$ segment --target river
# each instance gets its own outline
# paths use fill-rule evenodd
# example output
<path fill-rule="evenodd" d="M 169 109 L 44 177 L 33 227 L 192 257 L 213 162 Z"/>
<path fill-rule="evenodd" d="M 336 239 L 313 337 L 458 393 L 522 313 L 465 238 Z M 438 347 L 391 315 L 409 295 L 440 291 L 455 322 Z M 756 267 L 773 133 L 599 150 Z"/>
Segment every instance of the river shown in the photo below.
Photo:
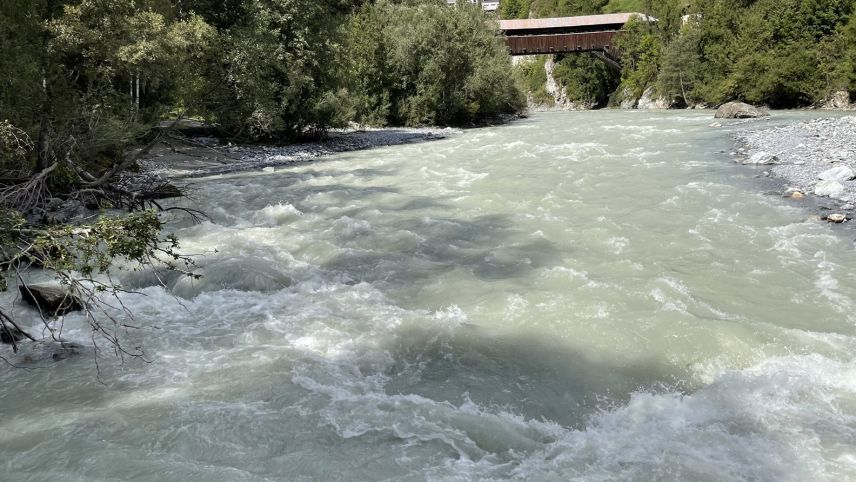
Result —
<path fill-rule="evenodd" d="M 445 140 L 341 154 L 314 163 L 200 180 L 187 204 L 208 212 L 211 222 L 172 225 L 186 252 L 196 254 L 203 280 L 172 279 L 165 291 L 146 273 L 124 274 L 124 283 L 141 293 L 122 296 L 141 328 L 126 334 L 126 344 L 145 346 L 151 363 L 128 360 L 123 366 L 103 352 L 100 378 L 91 357 L 74 357 L 34 369 L 2 369 L 0 401 L 0 477 L 9 480 L 540 480 L 829 481 L 856 480 L 856 260 L 851 231 L 810 220 L 811 209 L 761 188 L 760 170 L 732 163 L 730 128 L 710 128 L 711 112 L 603 112 L 543 113 L 510 125 L 466 131 Z M 84 344 L 89 340 L 80 315 L 69 315 L 65 336 Z"/>

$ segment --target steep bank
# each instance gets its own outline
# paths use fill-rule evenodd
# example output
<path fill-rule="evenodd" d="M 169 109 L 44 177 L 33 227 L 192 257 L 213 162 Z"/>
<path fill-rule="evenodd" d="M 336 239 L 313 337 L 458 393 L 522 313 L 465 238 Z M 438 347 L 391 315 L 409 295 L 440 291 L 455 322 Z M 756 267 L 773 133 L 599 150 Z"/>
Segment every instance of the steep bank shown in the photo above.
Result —
<path fill-rule="evenodd" d="M 736 138 L 741 147 L 735 154 L 740 162 L 751 164 L 766 164 L 770 175 L 780 178 L 786 183 L 784 194 L 799 197 L 805 194 L 813 194 L 820 198 L 822 207 L 837 210 L 852 211 L 856 202 L 856 128 L 856 115 L 848 117 L 816 119 L 776 127 L 748 129 L 738 133 Z"/>

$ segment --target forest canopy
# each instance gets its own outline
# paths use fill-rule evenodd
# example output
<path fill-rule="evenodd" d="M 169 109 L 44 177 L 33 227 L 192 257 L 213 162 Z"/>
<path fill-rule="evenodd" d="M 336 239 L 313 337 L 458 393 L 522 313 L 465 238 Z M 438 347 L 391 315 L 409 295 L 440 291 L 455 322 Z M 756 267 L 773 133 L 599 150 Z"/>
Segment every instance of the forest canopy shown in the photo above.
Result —
<path fill-rule="evenodd" d="M 621 12 L 641 12 L 657 18 L 655 23 L 637 22 L 629 26 L 620 43 L 624 54 L 618 98 L 625 94 L 637 98 L 649 87 L 676 106 L 708 105 L 714 106 L 730 100 L 741 100 L 777 108 L 791 108 L 822 104 L 838 92 L 846 91 L 856 95 L 856 2 L 849 0 L 505 0 L 500 7 L 500 15 L 505 18 L 543 17 Z M 578 87 L 587 82 L 577 77 L 559 79 L 567 86 L 569 95 L 584 98 L 588 93 Z M 580 60 L 560 60 L 570 71 L 579 66 Z"/>

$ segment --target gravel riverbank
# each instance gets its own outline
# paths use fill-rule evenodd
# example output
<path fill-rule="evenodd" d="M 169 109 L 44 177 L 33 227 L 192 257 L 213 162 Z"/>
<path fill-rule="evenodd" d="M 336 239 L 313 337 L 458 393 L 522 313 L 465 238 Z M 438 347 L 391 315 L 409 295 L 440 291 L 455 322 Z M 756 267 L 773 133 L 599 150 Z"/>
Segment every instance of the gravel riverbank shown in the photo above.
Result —
<path fill-rule="evenodd" d="M 736 136 L 740 147 L 736 153 L 737 159 L 746 164 L 764 165 L 771 175 L 783 179 L 786 185 L 783 194 L 797 197 L 812 194 L 826 200 L 824 204 L 833 209 L 852 212 L 856 206 L 856 115 L 847 117 L 815 119 L 777 127 L 741 131 Z"/>
<path fill-rule="evenodd" d="M 161 179 L 174 179 L 191 178 L 271 167 L 312 160 L 338 153 L 381 147 L 442 139 L 461 131 L 448 128 L 388 128 L 344 131 L 333 132 L 325 141 L 277 146 L 218 146 L 213 139 L 194 139 L 193 143 L 177 142 L 163 143 L 152 150 L 150 154 L 139 162 L 145 177 Z"/>

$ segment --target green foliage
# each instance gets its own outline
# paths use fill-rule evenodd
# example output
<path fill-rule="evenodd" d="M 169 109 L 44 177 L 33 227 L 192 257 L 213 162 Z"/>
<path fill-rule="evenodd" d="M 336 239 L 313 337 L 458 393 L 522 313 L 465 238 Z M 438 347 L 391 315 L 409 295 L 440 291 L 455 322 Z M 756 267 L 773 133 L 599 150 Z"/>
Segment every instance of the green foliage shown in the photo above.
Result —
<path fill-rule="evenodd" d="M 7 119 L 0 122 L 0 170 L 7 173 L 30 172 L 31 156 L 33 148 L 33 144 L 26 132 L 14 126 Z"/>
<path fill-rule="evenodd" d="M 824 99 L 830 92 L 847 86 L 852 64 L 848 64 L 846 54 L 854 45 L 846 40 L 846 26 L 854 9 L 850 0 L 761 0 L 750 3 L 739 2 L 735 0 L 709 0 L 700 4 L 701 21 L 699 27 L 700 65 L 697 70 L 700 81 L 699 96 L 708 102 L 718 103 L 735 98 L 780 108 L 804 106 Z"/>
<path fill-rule="evenodd" d="M 602 12 L 606 13 L 641 12 L 645 12 L 647 0 L 611 0 L 603 7 Z"/>
<path fill-rule="evenodd" d="M 47 229 L 38 234 L 35 238 L 28 256 L 37 258 L 43 267 L 58 272 L 75 272 L 87 278 L 100 273 L 106 273 L 119 261 L 133 269 L 138 269 L 152 264 L 155 260 L 164 262 L 167 268 L 180 268 L 174 263 L 186 260 L 177 253 L 178 241 L 173 235 L 160 239 L 162 225 L 157 213 L 153 210 L 136 212 L 122 217 L 103 217 L 93 224 L 85 226 L 65 226 Z"/>
<path fill-rule="evenodd" d="M 552 106 L 556 100 L 546 90 L 547 75 L 544 66 L 547 56 L 539 55 L 525 60 L 517 64 L 514 68 L 515 79 L 522 90 L 529 93 L 533 102 L 540 105 Z"/>
<path fill-rule="evenodd" d="M 458 125 L 490 119 L 502 114 L 514 113 L 522 107 L 522 96 L 512 79 L 510 60 L 497 33 L 496 26 L 476 5 L 464 4 L 452 7 L 440 4 L 399 5 L 380 2 L 376 4 L 366 4 L 349 21 L 345 27 L 347 47 L 342 61 L 358 123 L 381 125 L 392 124 L 417 125 Z"/>
<path fill-rule="evenodd" d="M 533 18 L 554 17 L 595 14 L 600 13 L 608 0 L 531 0 L 530 11 L 530 16 Z"/>
<path fill-rule="evenodd" d="M 501 19 L 521 19 L 529 17 L 530 5 L 531 0 L 501 0 L 498 12 Z"/>
<path fill-rule="evenodd" d="M 553 77 L 565 90 L 569 100 L 590 103 L 599 106 L 603 106 L 607 104 L 610 95 L 618 85 L 619 77 L 613 69 L 601 60 L 591 55 L 572 55 L 557 56 L 556 66 L 553 71 Z"/>
<path fill-rule="evenodd" d="M 701 97 L 696 90 L 701 85 L 700 71 L 702 63 L 700 49 L 701 31 L 696 25 L 691 23 L 687 25 L 679 36 L 665 46 L 662 53 L 660 70 L 656 85 L 658 93 L 670 99 L 677 105 L 690 106 L 700 101 Z"/>
<path fill-rule="evenodd" d="M 648 23 L 633 19 L 629 22 L 624 33 L 616 39 L 615 43 L 621 54 L 623 67 L 621 85 L 637 97 L 641 95 L 647 86 L 652 85 L 658 77 L 662 45 L 662 41 Z"/>

